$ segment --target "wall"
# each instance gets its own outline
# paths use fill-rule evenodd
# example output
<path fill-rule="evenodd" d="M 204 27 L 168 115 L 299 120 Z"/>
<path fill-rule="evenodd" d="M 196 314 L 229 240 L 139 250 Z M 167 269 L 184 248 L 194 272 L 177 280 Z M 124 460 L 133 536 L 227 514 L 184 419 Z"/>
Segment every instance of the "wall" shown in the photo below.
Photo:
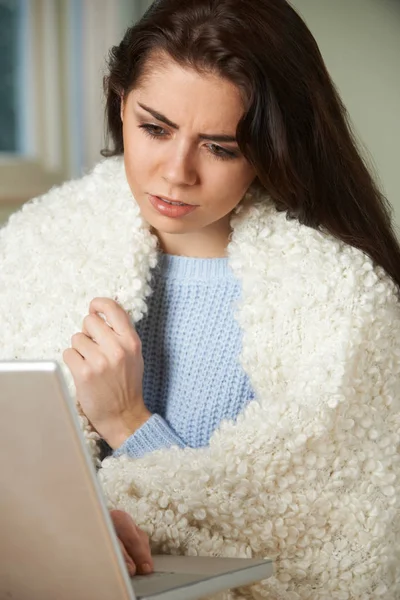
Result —
<path fill-rule="evenodd" d="M 366 147 L 366 153 L 376 172 L 382 187 L 394 209 L 394 220 L 400 232 L 400 183 L 399 178 L 400 152 L 397 144 L 400 137 L 400 1 L 393 0 L 293 0 L 292 4 L 307 22 L 318 43 L 328 68 L 344 100 L 361 143 Z"/>

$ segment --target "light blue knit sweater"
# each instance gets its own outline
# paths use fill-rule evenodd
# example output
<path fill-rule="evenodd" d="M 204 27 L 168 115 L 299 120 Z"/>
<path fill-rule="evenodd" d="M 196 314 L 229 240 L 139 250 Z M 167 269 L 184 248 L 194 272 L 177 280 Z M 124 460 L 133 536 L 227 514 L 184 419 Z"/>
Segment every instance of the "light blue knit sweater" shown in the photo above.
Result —
<path fill-rule="evenodd" d="M 154 450 L 175 445 L 182 447 L 189 446 L 195 448 L 207 445 L 212 434 L 222 420 L 234 419 L 254 395 L 249 381 L 238 361 L 242 341 L 240 329 L 234 318 L 235 304 L 240 295 L 240 284 L 235 278 L 226 258 L 202 259 L 161 254 L 159 263 L 152 273 L 152 294 L 148 300 L 148 313 L 136 326 L 141 340 L 145 368 L 143 382 L 144 401 L 153 416 L 118 449 L 114 453 L 114 457 L 124 453 L 134 457 L 139 457 Z"/>

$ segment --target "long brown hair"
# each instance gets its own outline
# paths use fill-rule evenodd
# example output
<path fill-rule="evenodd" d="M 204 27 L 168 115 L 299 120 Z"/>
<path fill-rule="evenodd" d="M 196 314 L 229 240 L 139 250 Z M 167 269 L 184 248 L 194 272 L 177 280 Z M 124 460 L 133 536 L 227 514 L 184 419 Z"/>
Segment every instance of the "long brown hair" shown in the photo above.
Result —
<path fill-rule="evenodd" d="M 114 148 L 102 151 L 104 156 L 122 154 L 124 150 L 120 114 L 121 93 L 128 94 L 146 74 L 150 56 L 159 51 L 168 55 L 181 65 L 217 74 L 231 81 L 241 89 L 246 103 L 246 111 L 238 126 L 237 138 L 240 149 L 257 171 L 256 185 L 266 191 L 278 209 L 307 226 L 326 231 L 367 254 L 390 275 L 400 288 L 400 247 L 393 230 L 391 206 L 380 190 L 359 150 L 349 122 L 347 111 L 329 75 L 316 42 L 305 23 L 286 0 L 157 0 L 138 23 L 128 29 L 120 45 L 111 48 L 109 64 L 109 73 L 105 80 L 107 130 Z"/>

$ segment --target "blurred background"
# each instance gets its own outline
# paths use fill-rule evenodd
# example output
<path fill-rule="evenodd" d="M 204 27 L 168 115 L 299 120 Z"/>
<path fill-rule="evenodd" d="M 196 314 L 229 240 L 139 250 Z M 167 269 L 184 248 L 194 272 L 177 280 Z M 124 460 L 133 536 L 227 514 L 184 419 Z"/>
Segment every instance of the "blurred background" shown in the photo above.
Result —
<path fill-rule="evenodd" d="M 80 176 L 101 159 L 100 151 L 104 146 L 104 110 L 102 83 L 109 48 L 120 41 L 126 28 L 143 14 L 152 0 L 0 0 L 0 225 L 25 202 L 67 179 Z M 328 68 L 347 107 L 362 150 L 392 206 L 398 234 L 400 230 L 400 184 L 399 180 L 400 154 L 397 144 L 400 137 L 400 0 L 293 0 L 292 4 L 304 18 L 318 42 Z"/>

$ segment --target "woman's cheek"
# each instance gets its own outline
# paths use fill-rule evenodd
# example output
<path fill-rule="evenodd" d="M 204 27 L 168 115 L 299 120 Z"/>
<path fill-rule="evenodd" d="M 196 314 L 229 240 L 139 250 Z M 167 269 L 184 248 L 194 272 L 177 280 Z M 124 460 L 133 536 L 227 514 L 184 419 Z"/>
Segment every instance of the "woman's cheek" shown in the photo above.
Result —
<path fill-rule="evenodd" d="M 126 145 L 124 144 L 125 163 L 126 169 L 132 175 L 140 179 L 146 170 L 149 160 L 150 154 L 150 150 L 144 145 L 139 145 L 136 140 L 132 140 Z"/>

